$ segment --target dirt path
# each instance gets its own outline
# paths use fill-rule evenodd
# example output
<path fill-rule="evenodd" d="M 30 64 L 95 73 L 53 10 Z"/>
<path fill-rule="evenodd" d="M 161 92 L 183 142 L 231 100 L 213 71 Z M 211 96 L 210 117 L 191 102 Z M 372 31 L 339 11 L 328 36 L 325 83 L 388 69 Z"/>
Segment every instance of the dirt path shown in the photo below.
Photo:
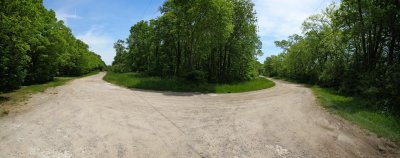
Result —
<path fill-rule="evenodd" d="M 329 114 L 316 105 L 313 94 L 310 90 L 299 85 L 276 81 L 277 86 L 271 89 L 248 93 L 220 95 L 214 94 L 202 94 L 140 91 L 130 90 L 109 84 L 101 79 L 104 73 L 76 80 L 64 86 L 50 90 L 43 94 L 36 95 L 28 101 L 32 109 L 17 115 L 0 118 L 0 158 L 15 157 L 106 157 L 137 157 L 141 158 L 156 157 L 186 158 L 191 157 L 225 157 L 229 158 L 256 157 L 367 157 L 399 157 L 399 153 L 393 155 L 394 148 L 392 144 L 373 136 L 368 136 L 357 128 Z"/>

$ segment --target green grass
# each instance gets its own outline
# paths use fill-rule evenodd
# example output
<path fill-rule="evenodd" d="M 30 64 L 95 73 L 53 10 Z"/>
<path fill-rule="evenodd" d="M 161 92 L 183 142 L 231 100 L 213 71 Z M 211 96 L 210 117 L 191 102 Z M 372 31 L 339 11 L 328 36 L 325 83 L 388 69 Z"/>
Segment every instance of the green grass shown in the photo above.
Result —
<path fill-rule="evenodd" d="M 275 83 L 265 78 L 259 78 L 252 80 L 233 84 L 229 84 L 215 85 L 214 87 L 215 93 L 235 93 L 251 91 L 259 90 L 269 88 L 275 86 Z"/>
<path fill-rule="evenodd" d="M 8 114 L 9 113 L 9 109 L 16 105 L 18 103 L 26 100 L 31 95 L 37 93 L 43 92 L 49 88 L 54 87 L 60 86 L 65 84 L 69 81 L 73 80 L 74 79 L 80 78 L 93 75 L 98 73 L 100 72 L 94 72 L 78 77 L 55 77 L 53 81 L 42 84 L 37 84 L 28 86 L 24 86 L 19 89 L 12 92 L 0 94 L 0 117 Z"/>
<path fill-rule="evenodd" d="M 337 94 L 334 90 L 322 88 L 315 86 L 311 87 L 311 88 L 318 99 L 322 106 L 326 108 L 330 111 L 339 115 L 347 120 L 351 121 L 359 126 L 368 130 L 378 135 L 389 139 L 398 143 L 400 142 L 400 123 L 399 119 L 385 112 L 381 112 L 368 108 L 368 102 L 365 98 L 344 96 Z"/>
<path fill-rule="evenodd" d="M 272 87 L 276 84 L 275 83 L 265 78 L 261 78 L 249 81 L 232 84 L 206 84 L 208 83 L 198 84 L 182 80 L 170 79 L 165 79 L 157 77 L 152 77 L 144 76 L 140 74 L 136 73 L 116 73 L 108 72 L 106 76 L 103 79 L 111 83 L 130 88 L 135 88 L 149 90 L 167 91 L 182 92 L 191 92 L 214 93 L 235 93 L 251 91 L 264 89 Z"/>

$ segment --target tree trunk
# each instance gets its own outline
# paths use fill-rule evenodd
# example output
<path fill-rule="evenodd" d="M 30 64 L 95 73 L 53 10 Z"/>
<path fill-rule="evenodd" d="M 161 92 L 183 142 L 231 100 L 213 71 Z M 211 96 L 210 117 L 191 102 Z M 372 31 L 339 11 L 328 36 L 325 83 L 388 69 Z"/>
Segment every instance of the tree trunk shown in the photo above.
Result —
<path fill-rule="evenodd" d="M 365 57 L 367 55 L 366 48 L 365 30 L 364 20 L 363 18 L 362 11 L 361 0 L 358 0 L 358 10 L 359 18 L 361 25 L 361 49 L 362 49 L 361 51 Z M 368 67 L 369 67 L 368 63 L 367 66 Z"/>

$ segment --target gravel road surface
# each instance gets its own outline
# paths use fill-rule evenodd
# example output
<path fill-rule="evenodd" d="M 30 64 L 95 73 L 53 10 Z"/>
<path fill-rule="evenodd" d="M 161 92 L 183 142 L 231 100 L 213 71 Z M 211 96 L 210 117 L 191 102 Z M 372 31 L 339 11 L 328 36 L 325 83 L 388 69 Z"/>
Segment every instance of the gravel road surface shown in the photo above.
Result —
<path fill-rule="evenodd" d="M 44 93 L 34 95 L 24 106 L 31 107 L 23 112 L 0 118 L 0 158 L 29 158 L 33 157 L 44 158 L 50 157 L 59 158 L 77 158 L 90 157 L 111 158 L 115 157 L 122 158 L 188 158 L 192 157 L 235 158 L 253 157 L 257 158 L 312 157 L 320 158 L 327 157 L 347 158 L 360 157 L 400 157 L 398 147 L 394 144 L 358 128 L 327 112 L 316 104 L 314 96 L 310 90 L 300 85 L 277 81 L 275 87 L 259 91 L 235 94 L 209 94 L 187 93 L 159 92 L 136 90 L 131 90 L 110 84 L 102 80 L 105 73 L 100 74 L 72 81 L 66 85 L 48 90 Z"/>

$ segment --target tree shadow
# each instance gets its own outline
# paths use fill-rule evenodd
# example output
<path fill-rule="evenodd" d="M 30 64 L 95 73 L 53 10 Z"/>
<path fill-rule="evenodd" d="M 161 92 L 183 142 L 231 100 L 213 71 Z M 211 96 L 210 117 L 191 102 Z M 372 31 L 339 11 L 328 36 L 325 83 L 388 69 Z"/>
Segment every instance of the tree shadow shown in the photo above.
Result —
<path fill-rule="evenodd" d="M 160 93 L 166 96 L 180 96 L 185 97 L 190 96 L 201 95 L 216 91 L 215 90 L 215 86 L 214 86 L 210 84 L 198 84 L 184 81 L 174 80 L 167 80 L 157 79 L 151 80 L 146 79 L 148 80 L 142 80 L 138 83 L 135 86 L 135 90 L 140 91 L 147 92 Z"/>
<path fill-rule="evenodd" d="M 150 93 L 156 93 L 161 94 L 167 96 L 171 96 L 186 97 L 199 95 L 203 95 L 205 93 L 195 92 L 175 92 L 171 91 L 157 90 L 150 90 L 135 88 L 129 88 L 132 90 L 141 92 Z"/>
<path fill-rule="evenodd" d="M 186 97 L 200 95 L 202 95 L 202 93 L 196 92 L 172 92 L 168 91 L 170 92 L 166 91 L 168 92 L 162 92 L 163 95 L 167 96 L 171 96 Z"/>

